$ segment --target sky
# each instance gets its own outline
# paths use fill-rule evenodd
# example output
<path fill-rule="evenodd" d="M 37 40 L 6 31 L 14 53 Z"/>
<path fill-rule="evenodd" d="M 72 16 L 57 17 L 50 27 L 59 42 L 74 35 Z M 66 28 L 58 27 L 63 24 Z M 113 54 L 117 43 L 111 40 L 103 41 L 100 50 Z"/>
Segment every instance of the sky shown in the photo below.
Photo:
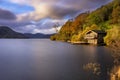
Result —
<path fill-rule="evenodd" d="M 79 14 L 83 12 L 88 11 L 94 10 L 99 7 L 107 3 L 112 0 L 0 0 L 0 25 L 3 25 L 8 26 L 14 30 L 18 32 L 25 33 L 34 33 L 32 34 L 39 33 L 50 34 L 55 33 L 55 29 L 53 27 L 54 25 L 59 23 L 59 25 L 58 29 L 60 29 L 63 24 L 69 19 L 71 19 L 75 17 Z"/>

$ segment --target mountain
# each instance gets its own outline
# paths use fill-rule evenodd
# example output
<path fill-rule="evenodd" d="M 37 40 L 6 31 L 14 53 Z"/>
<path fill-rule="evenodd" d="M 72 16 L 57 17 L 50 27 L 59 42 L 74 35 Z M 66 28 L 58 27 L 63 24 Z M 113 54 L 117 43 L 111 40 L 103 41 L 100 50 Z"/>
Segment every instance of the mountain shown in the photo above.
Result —
<path fill-rule="evenodd" d="M 24 33 L 25 36 L 31 38 L 50 38 L 50 36 L 54 35 L 52 34 L 46 34 L 38 33 L 34 34 L 28 33 Z"/>
<path fill-rule="evenodd" d="M 10 28 L 6 26 L 0 26 L 0 38 L 26 38 L 24 39 L 29 38 L 50 38 L 50 36 L 54 35 L 52 34 L 48 34 L 36 33 L 37 34 L 26 33 L 22 34 L 24 33 L 20 33 L 16 32 Z"/>
<path fill-rule="evenodd" d="M 6 26 L 0 26 L 0 38 L 27 38 L 24 34 L 13 31 L 12 29 Z"/>

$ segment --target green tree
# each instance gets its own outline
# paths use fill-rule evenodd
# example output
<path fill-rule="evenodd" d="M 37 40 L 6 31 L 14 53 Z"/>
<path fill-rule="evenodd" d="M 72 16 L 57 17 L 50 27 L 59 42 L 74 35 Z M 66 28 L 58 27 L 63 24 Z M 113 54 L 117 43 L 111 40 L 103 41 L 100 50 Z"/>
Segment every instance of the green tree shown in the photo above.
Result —
<path fill-rule="evenodd" d="M 113 24 L 120 23 L 120 6 L 117 6 L 117 7 L 113 9 L 112 16 L 112 22 Z"/>

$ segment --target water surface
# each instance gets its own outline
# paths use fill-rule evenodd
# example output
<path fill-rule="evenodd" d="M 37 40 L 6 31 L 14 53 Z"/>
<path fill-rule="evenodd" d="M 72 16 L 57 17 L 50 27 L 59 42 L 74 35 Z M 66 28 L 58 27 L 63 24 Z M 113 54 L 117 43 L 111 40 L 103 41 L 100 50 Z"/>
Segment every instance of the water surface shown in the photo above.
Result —
<path fill-rule="evenodd" d="M 0 42 L 0 80 L 106 80 L 107 76 L 107 67 L 110 67 L 112 63 L 112 59 L 110 55 L 109 50 L 105 47 L 101 46 L 101 47 L 94 46 L 76 45 L 72 45 L 67 43 L 59 42 L 55 42 L 45 39 L 1 39 Z M 96 62 L 101 64 L 102 71 L 102 75 L 98 76 L 99 77 L 94 76 L 91 72 L 88 72 L 83 69 L 83 65 L 84 65 L 91 62 Z"/>

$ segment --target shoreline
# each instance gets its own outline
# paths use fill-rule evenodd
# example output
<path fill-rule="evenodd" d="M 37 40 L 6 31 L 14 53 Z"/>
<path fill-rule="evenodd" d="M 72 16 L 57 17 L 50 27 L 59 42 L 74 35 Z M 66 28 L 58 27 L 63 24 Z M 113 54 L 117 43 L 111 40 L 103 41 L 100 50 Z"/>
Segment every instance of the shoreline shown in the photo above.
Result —
<path fill-rule="evenodd" d="M 94 44 L 88 43 L 84 41 L 70 41 L 58 40 L 50 40 L 53 41 L 57 41 L 64 42 L 74 45 L 88 45 L 101 46 L 106 46 L 106 44 L 104 43 L 98 44 Z"/>

